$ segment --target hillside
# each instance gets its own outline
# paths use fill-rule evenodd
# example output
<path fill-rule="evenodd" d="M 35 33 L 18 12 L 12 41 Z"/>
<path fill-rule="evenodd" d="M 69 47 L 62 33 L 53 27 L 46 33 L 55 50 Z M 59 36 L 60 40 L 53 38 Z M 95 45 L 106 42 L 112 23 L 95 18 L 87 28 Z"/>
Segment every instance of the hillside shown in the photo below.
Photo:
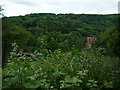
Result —
<path fill-rule="evenodd" d="M 74 46 L 76 47 L 80 50 L 85 47 L 86 37 L 90 35 L 95 35 L 97 38 L 100 33 L 105 31 L 107 27 L 117 26 L 117 15 L 98 15 L 90 14 L 60 14 L 44 13 L 39 13 L 37 14 L 32 14 L 23 16 L 11 17 L 7 18 L 10 20 L 10 23 L 19 28 L 21 28 L 21 27 L 25 30 L 31 33 L 30 39 L 28 42 L 28 46 L 32 46 L 37 47 L 38 45 L 39 47 L 37 39 L 42 39 L 45 41 L 53 37 L 55 40 L 55 42 L 58 42 L 62 44 L 63 42 L 66 43 L 68 42 L 70 46 L 76 45 Z M 56 48 L 60 47 L 62 47 L 57 45 L 52 48 L 52 45 L 48 45 L 51 47 L 46 47 L 52 49 Z M 82 41 L 80 42 L 79 42 L 80 40 L 78 39 L 82 39 Z M 78 45 L 81 43 L 83 44 L 82 45 Z M 51 41 L 51 43 L 55 43 L 53 42 Z M 48 43 L 46 44 L 51 44 L 49 43 Z M 33 52 L 35 50 L 34 48 Z M 82 43 L 83 41 L 84 43 Z M 4 22 L 4 19 L 3 20 Z M 55 33 L 57 34 L 54 34 Z M 53 34 L 55 35 L 52 35 Z M 53 36 L 50 36 L 51 35 Z"/>
<path fill-rule="evenodd" d="M 88 88 L 120 88 L 119 83 L 120 85 L 119 73 L 120 75 L 120 66 L 119 68 L 120 60 L 120 56 L 119 58 L 120 52 L 120 35 L 118 31 L 118 15 L 112 14 L 108 15 L 88 14 L 64 14 L 42 13 L 36 13 L 30 14 L 24 16 L 4 17 L 1 19 L 3 20 L 2 43 L 3 79 L 3 88 L 26 88 L 49 89 L 59 89 L 57 90 L 71 88 L 77 90 Z M 93 35 L 95 39 L 91 38 Z M 88 49 L 86 44 L 88 42 Z"/>

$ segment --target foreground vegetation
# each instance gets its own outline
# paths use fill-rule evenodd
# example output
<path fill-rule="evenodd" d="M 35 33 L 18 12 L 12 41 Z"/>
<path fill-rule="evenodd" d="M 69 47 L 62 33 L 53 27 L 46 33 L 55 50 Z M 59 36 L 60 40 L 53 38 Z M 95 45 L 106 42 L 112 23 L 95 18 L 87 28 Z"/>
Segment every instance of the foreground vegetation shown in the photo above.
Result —
<path fill-rule="evenodd" d="M 119 76 L 118 76 L 120 72 L 118 70 L 118 58 L 114 58 L 108 57 L 101 55 L 100 54 L 98 50 L 96 54 L 92 51 L 87 52 L 83 51 L 84 52 L 80 52 L 76 49 L 74 48 L 73 47 L 71 52 L 64 52 L 60 49 L 56 50 L 53 52 L 43 49 L 42 48 L 40 52 L 36 51 L 35 50 L 34 54 L 38 55 L 34 57 L 29 57 L 21 55 L 21 53 L 17 53 L 17 48 L 16 44 L 14 44 L 14 48 L 9 59 L 9 61 L 6 68 L 3 71 L 3 88 L 49 88 L 54 88 L 58 89 L 63 88 L 73 88 L 77 89 L 88 88 L 118 88 L 120 83 Z"/>

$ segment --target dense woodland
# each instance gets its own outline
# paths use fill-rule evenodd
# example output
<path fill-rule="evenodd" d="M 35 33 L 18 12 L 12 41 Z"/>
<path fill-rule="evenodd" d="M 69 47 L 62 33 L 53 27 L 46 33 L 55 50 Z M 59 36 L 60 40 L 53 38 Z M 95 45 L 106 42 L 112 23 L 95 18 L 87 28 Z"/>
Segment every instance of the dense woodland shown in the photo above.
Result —
<path fill-rule="evenodd" d="M 119 65 L 120 59 L 119 60 L 120 50 L 120 44 L 119 23 L 119 19 L 117 14 L 102 15 L 94 14 L 65 14 L 43 13 L 34 13 L 23 16 L 5 17 L 2 18 L 3 25 L 2 30 L 2 42 L 3 70 L 3 88 L 50 88 L 48 89 L 54 88 L 58 89 L 63 88 L 72 88 L 76 89 L 91 88 L 120 88 L 119 83 L 120 85 L 120 77 L 119 79 L 120 69 Z M 86 48 L 87 36 L 93 35 L 96 39 L 90 44 L 92 44 L 91 48 Z"/>

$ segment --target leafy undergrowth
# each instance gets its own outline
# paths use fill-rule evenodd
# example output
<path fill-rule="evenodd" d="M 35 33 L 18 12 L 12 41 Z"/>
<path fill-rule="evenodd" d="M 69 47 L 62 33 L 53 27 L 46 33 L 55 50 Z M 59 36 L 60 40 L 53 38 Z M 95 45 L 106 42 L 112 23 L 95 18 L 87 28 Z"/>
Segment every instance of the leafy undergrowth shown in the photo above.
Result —
<path fill-rule="evenodd" d="M 36 51 L 33 53 L 37 55 L 34 57 L 30 57 L 24 56 L 20 53 L 17 53 L 17 49 L 16 45 L 11 53 L 10 52 L 11 55 L 8 62 L 7 67 L 3 69 L 3 88 L 49 88 L 54 88 L 58 89 L 63 88 L 77 88 L 81 89 L 86 88 L 118 88 L 119 86 L 120 81 L 118 75 L 120 72 L 118 71 L 119 69 L 117 63 L 112 63 L 118 61 L 118 58 L 116 58 L 106 57 L 98 54 L 94 55 L 93 53 L 82 51 L 84 52 L 80 52 L 74 48 L 73 48 L 71 52 L 63 52 L 63 51 L 59 49 L 52 52 L 45 49 L 41 49 L 41 51 Z"/>

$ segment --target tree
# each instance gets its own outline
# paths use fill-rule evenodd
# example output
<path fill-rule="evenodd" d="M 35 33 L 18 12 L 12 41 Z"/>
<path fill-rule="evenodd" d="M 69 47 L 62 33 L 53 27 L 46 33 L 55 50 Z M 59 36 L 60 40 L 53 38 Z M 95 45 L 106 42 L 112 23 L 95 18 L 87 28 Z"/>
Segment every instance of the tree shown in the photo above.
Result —
<path fill-rule="evenodd" d="M 3 21 L 3 22 L 2 26 L 3 24 L 2 29 L 2 61 L 3 69 L 5 67 L 7 63 L 7 59 L 8 59 L 11 48 L 11 46 L 13 43 L 17 43 L 20 48 L 25 47 L 25 45 L 30 35 L 30 32 L 26 31 L 26 30 L 19 26 L 15 26 L 13 23 L 12 25 L 9 19 L 10 18 L 5 18 L 4 16 Z"/>
<path fill-rule="evenodd" d="M 116 27 L 109 27 L 111 28 L 107 28 L 107 30 L 105 32 L 101 33 L 98 40 L 97 41 L 97 45 L 100 47 L 104 48 L 106 53 L 105 54 L 112 56 L 119 56 L 120 54 L 120 47 L 119 46 L 120 42 L 119 44 L 120 39 L 119 41 L 120 36 L 118 30 L 118 28 Z"/>
<path fill-rule="evenodd" d="M 3 15 L 3 11 L 2 13 L 3 9 L 1 4 L 0 7 L 0 19 Z"/>

